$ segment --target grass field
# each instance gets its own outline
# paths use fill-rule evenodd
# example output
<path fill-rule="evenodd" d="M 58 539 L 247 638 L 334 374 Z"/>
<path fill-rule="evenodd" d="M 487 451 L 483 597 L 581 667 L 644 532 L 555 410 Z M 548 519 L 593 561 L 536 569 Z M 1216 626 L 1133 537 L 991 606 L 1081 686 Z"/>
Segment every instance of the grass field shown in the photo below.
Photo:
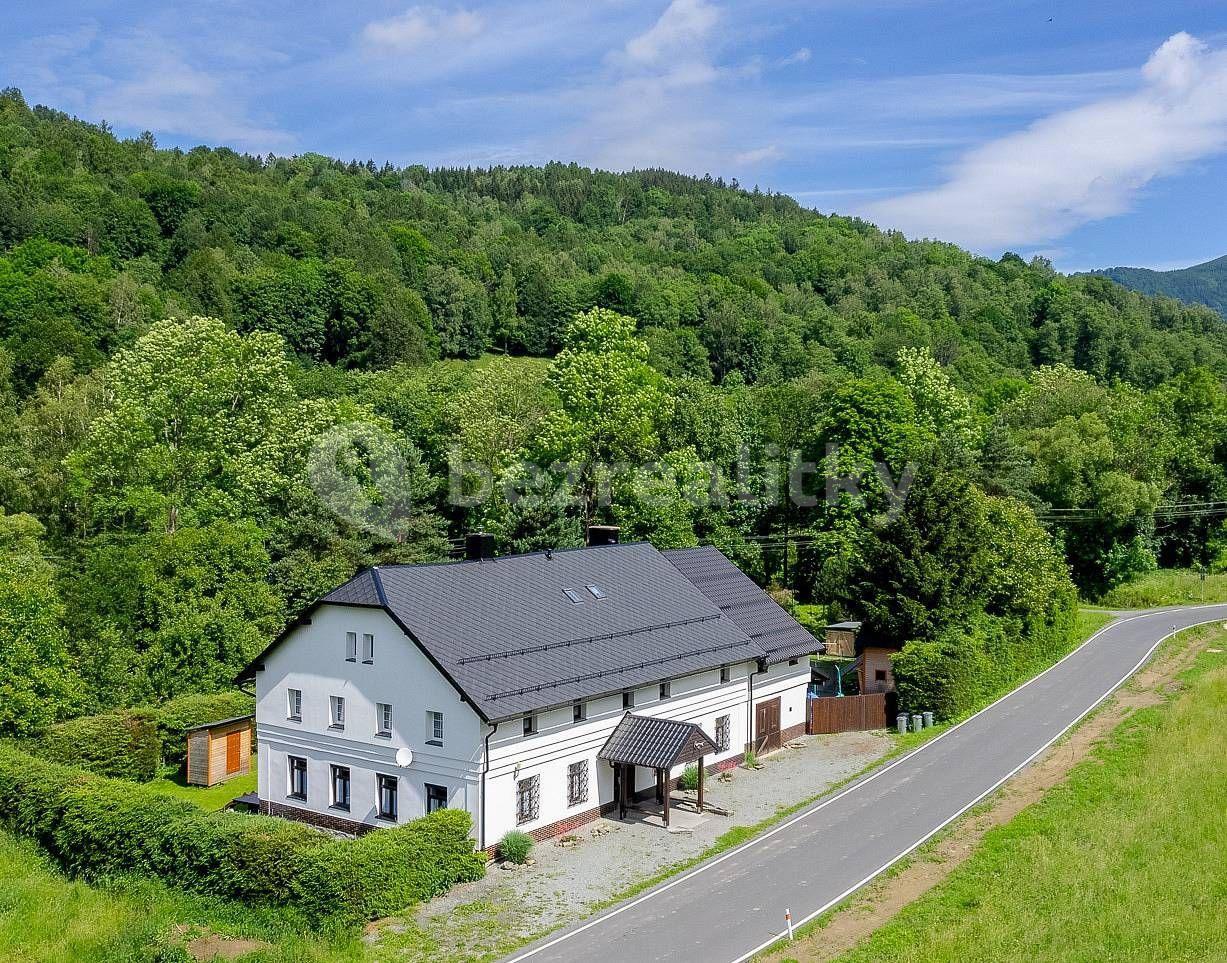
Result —
<path fill-rule="evenodd" d="M 236 777 L 211 787 L 192 786 L 187 784 L 180 773 L 176 772 L 152 781 L 148 785 L 159 792 L 192 802 L 206 810 L 219 810 L 237 797 L 256 790 L 257 776 L 254 768 L 250 773 Z"/>
<path fill-rule="evenodd" d="M 101 888 L 68 880 L 44 858 L 34 845 L 0 832 L 0 959 L 30 963 L 188 963 L 191 959 L 181 947 L 190 939 L 222 936 L 251 942 L 230 944 L 230 949 L 249 949 L 243 960 L 257 963 L 356 963 L 364 958 L 358 934 L 303 935 L 294 921 L 232 904 L 191 896 L 146 880 L 126 879 Z"/>
<path fill-rule="evenodd" d="M 1202 641 L 1221 652 L 1204 652 L 1182 677 L 1180 690 L 1165 704 L 1137 712 L 1058 788 L 1007 825 L 991 832 L 975 855 L 944 882 L 906 909 L 856 950 L 840 959 L 845 963 L 930 963 L 975 961 L 1198 961 L 1227 959 L 1227 929 L 1222 922 L 1222 907 L 1227 891 L 1227 769 L 1222 763 L 1223 719 L 1227 717 L 1227 632 L 1218 626 L 1196 630 Z"/>
<path fill-rule="evenodd" d="M 1227 573 L 1208 574 L 1203 584 L 1199 571 L 1185 569 L 1162 569 L 1145 575 L 1132 582 L 1119 586 L 1102 597 L 1098 604 L 1111 608 L 1147 608 L 1161 606 L 1227 602 Z"/>

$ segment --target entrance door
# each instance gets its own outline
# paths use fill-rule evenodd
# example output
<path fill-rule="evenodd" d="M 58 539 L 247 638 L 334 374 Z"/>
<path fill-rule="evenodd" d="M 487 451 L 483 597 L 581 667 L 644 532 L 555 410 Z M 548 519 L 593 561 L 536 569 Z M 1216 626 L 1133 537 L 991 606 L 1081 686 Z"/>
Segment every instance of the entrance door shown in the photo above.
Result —
<path fill-rule="evenodd" d="M 770 752 L 781 747 L 780 732 L 781 708 L 780 697 L 759 703 L 756 707 L 755 724 L 755 752 L 760 753 Z"/>
<path fill-rule="evenodd" d="M 226 771 L 228 775 L 239 772 L 241 768 L 241 732 L 235 731 L 226 735 Z"/>

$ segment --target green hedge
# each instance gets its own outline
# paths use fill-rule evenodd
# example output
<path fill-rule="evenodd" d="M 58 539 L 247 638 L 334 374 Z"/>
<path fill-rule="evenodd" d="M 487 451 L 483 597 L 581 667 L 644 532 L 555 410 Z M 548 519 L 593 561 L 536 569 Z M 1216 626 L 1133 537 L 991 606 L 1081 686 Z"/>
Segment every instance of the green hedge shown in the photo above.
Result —
<path fill-rule="evenodd" d="M 446 892 L 458 883 L 480 879 L 485 875 L 486 856 L 474 851 L 474 841 L 470 838 L 471 820 L 467 811 L 444 809 L 393 829 L 377 830 L 353 840 L 335 840 L 313 854 L 310 865 L 303 873 L 300 902 L 312 918 L 320 919 L 332 916 L 353 920 L 364 920 L 386 916 L 413 904 Z"/>
<path fill-rule="evenodd" d="M 934 711 L 940 721 L 953 721 L 977 710 L 1034 674 L 1048 667 L 1068 652 L 1075 635 L 1073 610 L 1058 614 L 1051 623 L 981 615 L 964 628 L 950 630 L 934 641 L 910 642 L 892 659 L 900 712 Z"/>
<path fill-rule="evenodd" d="M 11 747 L 0 746 L 0 823 L 13 832 L 36 839 L 70 873 L 94 878 L 132 872 L 155 877 L 181 887 L 236 900 L 298 907 L 311 922 L 357 921 L 386 915 L 444 891 L 459 881 L 479 878 L 484 873 L 485 857 L 474 853 L 467 812 L 444 810 L 398 828 L 375 831 L 357 840 L 337 840 L 300 823 L 268 817 L 205 810 L 126 781 L 102 777 L 36 758 Z"/>
<path fill-rule="evenodd" d="M 170 700 L 155 708 L 159 735 L 162 741 L 162 759 L 165 764 L 182 765 L 186 757 L 186 731 L 196 726 L 226 718 L 254 714 L 255 701 L 252 696 L 236 691 L 185 695 Z"/>
<path fill-rule="evenodd" d="M 142 782 L 156 778 L 163 763 L 181 767 L 186 758 L 186 731 L 192 727 L 225 718 L 254 713 L 254 699 L 245 693 L 233 692 L 185 695 L 155 706 L 111 711 L 57 723 L 36 736 L 22 742 L 21 748 L 47 760 L 77 767 L 96 774 Z"/>
<path fill-rule="evenodd" d="M 161 764 L 162 742 L 158 730 L 158 718 L 151 709 L 115 710 L 114 711 L 65 721 L 53 725 L 38 735 L 22 742 L 22 748 L 46 760 L 72 766 L 97 774 L 140 782 L 156 778 Z"/>

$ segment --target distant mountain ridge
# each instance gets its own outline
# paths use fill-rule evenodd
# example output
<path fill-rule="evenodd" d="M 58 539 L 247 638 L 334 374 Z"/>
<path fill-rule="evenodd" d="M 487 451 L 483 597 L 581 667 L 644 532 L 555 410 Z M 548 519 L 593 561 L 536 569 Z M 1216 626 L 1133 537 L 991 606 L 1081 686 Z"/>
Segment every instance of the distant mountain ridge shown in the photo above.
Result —
<path fill-rule="evenodd" d="M 1227 318 L 1227 255 L 1180 270 L 1158 271 L 1143 268 L 1117 267 L 1093 271 L 1088 273 L 1107 277 L 1126 287 L 1147 295 L 1164 295 L 1187 302 L 1204 304 Z"/>

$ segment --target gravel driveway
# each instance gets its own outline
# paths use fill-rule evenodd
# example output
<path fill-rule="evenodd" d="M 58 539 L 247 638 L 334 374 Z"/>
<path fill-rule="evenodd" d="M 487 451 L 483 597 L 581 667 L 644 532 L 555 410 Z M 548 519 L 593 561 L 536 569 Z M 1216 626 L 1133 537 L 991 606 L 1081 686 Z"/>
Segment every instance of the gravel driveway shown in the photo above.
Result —
<path fill-rule="evenodd" d="M 710 814 L 689 833 L 671 833 L 630 816 L 626 822 L 604 818 L 579 830 L 572 845 L 550 840 L 533 848 L 534 864 L 507 870 L 494 863 L 483 880 L 461 886 L 421 907 L 409 917 L 390 920 L 372 929 L 366 938 L 372 960 L 435 960 L 474 961 L 497 958 L 524 941 L 581 918 L 631 886 L 676 863 L 699 855 L 732 827 L 752 825 L 789 806 L 811 798 L 876 761 L 894 745 L 891 736 L 885 732 L 860 732 L 821 736 L 804 736 L 763 760 L 761 770 L 736 769 L 707 779 L 707 801 L 730 812 L 729 817 Z"/>

